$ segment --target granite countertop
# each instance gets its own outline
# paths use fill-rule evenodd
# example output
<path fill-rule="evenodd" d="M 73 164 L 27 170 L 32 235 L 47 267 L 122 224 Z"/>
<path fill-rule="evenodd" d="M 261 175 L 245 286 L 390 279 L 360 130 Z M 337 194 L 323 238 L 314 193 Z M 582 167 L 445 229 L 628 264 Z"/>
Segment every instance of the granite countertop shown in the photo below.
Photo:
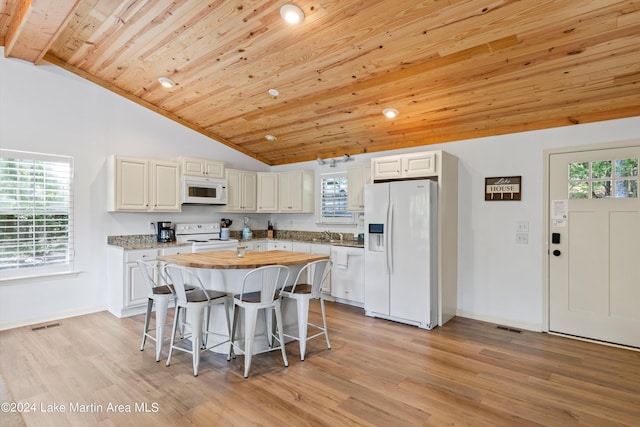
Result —
<path fill-rule="evenodd" d="M 289 241 L 306 243 L 319 244 L 323 244 L 335 246 L 340 246 L 360 248 L 364 248 L 364 242 L 356 240 L 347 240 L 325 239 L 314 238 L 310 239 L 284 238 L 278 237 L 272 238 L 268 238 L 264 237 L 264 238 L 243 239 L 239 239 L 240 242 L 263 241 L 271 240 L 280 241 Z"/>
<path fill-rule="evenodd" d="M 360 248 L 364 247 L 364 241 L 349 239 L 328 239 L 322 238 L 323 233 L 298 231 L 278 231 L 276 237 L 270 238 L 266 238 L 266 229 L 263 233 L 259 230 L 254 233 L 255 238 L 248 240 L 241 239 L 241 232 L 232 232 L 230 237 L 239 240 L 240 242 L 261 241 L 271 240 L 290 241 L 318 244 L 326 244 L 336 246 L 342 246 Z M 161 243 L 157 242 L 155 233 L 148 235 L 131 235 L 107 236 L 107 245 L 120 247 L 126 250 L 151 249 L 159 249 L 180 246 L 189 246 L 190 243 L 173 242 Z"/>
<path fill-rule="evenodd" d="M 109 245 L 123 248 L 127 250 L 146 249 L 158 249 L 181 246 L 190 246 L 190 243 L 176 242 L 169 242 L 163 243 L 157 242 L 157 238 L 155 234 L 149 235 L 132 235 L 110 236 L 107 237 L 107 244 Z"/>

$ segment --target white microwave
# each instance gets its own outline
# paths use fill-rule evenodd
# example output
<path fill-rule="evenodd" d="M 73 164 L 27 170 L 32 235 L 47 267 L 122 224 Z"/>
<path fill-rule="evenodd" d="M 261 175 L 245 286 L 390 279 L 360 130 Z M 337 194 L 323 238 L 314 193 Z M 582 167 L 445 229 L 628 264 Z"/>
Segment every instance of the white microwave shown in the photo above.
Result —
<path fill-rule="evenodd" d="M 227 203 L 227 181 L 222 179 L 188 176 L 183 176 L 183 204 L 196 204 L 223 205 Z"/>

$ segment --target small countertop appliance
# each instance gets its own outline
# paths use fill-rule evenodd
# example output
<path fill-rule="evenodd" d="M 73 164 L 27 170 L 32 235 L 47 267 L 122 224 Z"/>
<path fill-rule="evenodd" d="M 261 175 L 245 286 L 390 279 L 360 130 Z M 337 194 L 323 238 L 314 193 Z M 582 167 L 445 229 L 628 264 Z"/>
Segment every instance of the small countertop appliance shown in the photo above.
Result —
<path fill-rule="evenodd" d="M 157 224 L 157 242 L 164 243 L 168 242 L 172 242 L 176 240 L 175 236 L 175 232 L 172 227 L 172 222 L 162 221 L 158 221 Z"/>

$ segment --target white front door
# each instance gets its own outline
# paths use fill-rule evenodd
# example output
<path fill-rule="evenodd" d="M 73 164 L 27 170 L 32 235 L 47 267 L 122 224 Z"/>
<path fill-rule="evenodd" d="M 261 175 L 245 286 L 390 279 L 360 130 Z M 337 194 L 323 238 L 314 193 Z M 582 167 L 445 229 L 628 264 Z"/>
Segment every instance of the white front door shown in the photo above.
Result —
<path fill-rule="evenodd" d="M 640 199 L 638 195 L 638 162 L 640 146 L 553 154 L 549 156 L 549 326 L 550 331 L 631 346 L 640 347 Z"/>

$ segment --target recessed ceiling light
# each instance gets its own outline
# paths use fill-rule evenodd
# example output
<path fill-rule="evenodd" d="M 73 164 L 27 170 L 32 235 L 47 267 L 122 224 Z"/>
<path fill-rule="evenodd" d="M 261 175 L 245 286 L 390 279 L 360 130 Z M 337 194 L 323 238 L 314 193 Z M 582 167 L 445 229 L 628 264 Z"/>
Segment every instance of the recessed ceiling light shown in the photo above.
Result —
<path fill-rule="evenodd" d="M 162 77 L 158 78 L 158 80 L 163 87 L 166 88 L 172 88 L 176 86 L 176 83 L 172 80 L 166 77 Z"/>
<path fill-rule="evenodd" d="M 395 118 L 399 113 L 399 111 L 397 109 L 393 108 L 386 108 L 383 110 L 383 114 L 388 118 Z"/>
<path fill-rule="evenodd" d="M 277 137 L 273 135 L 267 134 L 266 136 L 265 134 L 265 139 L 270 142 L 274 142 L 277 141 Z"/>
<path fill-rule="evenodd" d="M 270 89 L 269 88 L 268 92 L 270 95 L 276 97 L 280 95 L 279 91 L 276 89 L 272 89 L 274 88 Z"/>
<path fill-rule="evenodd" d="M 302 22 L 305 18 L 304 13 L 301 8 L 293 4 L 286 4 L 280 8 L 280 13 L 282 18 L 287 22 L 291 24 L 297 24 Z"/>

